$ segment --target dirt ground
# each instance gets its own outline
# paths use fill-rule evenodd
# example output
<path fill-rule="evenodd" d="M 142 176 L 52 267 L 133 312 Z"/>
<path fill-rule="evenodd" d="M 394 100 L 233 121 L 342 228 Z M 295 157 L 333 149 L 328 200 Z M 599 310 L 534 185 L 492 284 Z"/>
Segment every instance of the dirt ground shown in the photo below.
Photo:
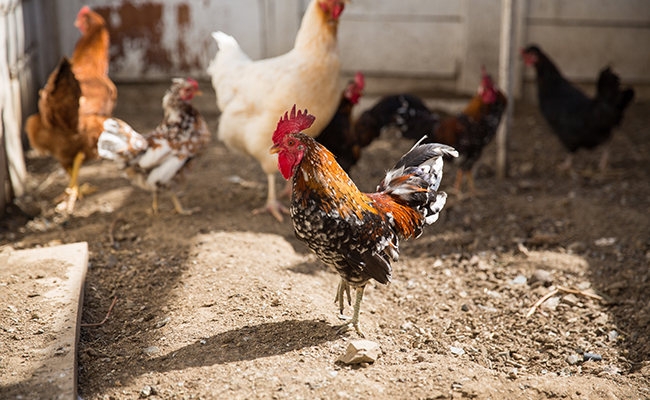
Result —
<path fill-rule="evenodd" d="M 179 187 L 184 206 L 201 208 L 191 216 L 177 216 L 168 197 L 161 196 L 160 215 L 150 215 L 151 194 L 132 187 L 111 162 L 95 160 L 82 168 L 81 179 L 99 190 L 79 202 L 71 218 L 62 221 L 53 211 L 53 200 L 68 183 L 54 160 L 29 154 L 30 194 L 14 205 L 0 227 L 0 245 L 21 249 L 87 240 L 90 251 L 90 266 L 86 281 L 82 323 L 101 322 L 114 298 L 118 299 L 105 325 L 82 328 L 78 358 L 79 394 L 84 399 L 220 399 L 224 398 L 309 399 L 383 398 L 404 399 L 643 399 L 650 395 L 650 104 L 634 103 L 612 141 L 611 173 L 604 177 L 594 174 L 601 152 L 580 152 L 574 163 L 580 173 L 570 177 L 555 170 L 567 155 L 533 106 L 517 105 L 511 142 L 509 177 L 503 183 L 495 180 L 495 146 L 487 146 L 476 178 L 479 197 L 451 196 L 440 220 L 416 240 L 404 242 L 391 285 L 370 285 L 365 292 L 360 321 L 368 339 L 380 344 L 382 353 L 375 363 L 348 366 L 336 361 L 357 333 L 337 334 L 338 311 L 333 301 L 338 278 L 295 238 L 290 220 L 279 223 L 269 215 L 251 215 L 250 210 L 263 204 L 266 194 L 266 179 L 255 160 L 228 151 L 216 138 Z M 366 149 L 351 176 L 362 190 L 372 191 L 388 168 L 413 144 L 388 132 Z M 160 100 L 167 85 L 122 85 L 116 115 L 143 131 L 156 125 L 161 117 Z M 215 132 L 218 121 L 212 88 L 202 83 L 206 95 L 195 102 Z M 529 318 L 525 316 L 540 297 L 560 288 Z M 446 165 L 443 189 L 452 187 L 455 166 Z M 536 270 L 548 271 L 545 285 L 532 282 Z M 11 375 L 13 364 L 0 361 L 0 374 Z M 599 355 L 603 359 L 584 361 L 584 353 Z M 38 187 L 49 176 L 53 177 L 51 185 Z"/>

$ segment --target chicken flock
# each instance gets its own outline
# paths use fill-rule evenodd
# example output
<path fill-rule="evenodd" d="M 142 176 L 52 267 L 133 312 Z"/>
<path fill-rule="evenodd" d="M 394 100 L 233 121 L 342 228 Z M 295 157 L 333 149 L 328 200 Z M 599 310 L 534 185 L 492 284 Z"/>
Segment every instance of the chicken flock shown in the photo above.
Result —
<path fill-rule="evenodd" d="M 363 337 L 358 317 L 365 287 L 371 279 L 386 285 L 391 281 L 391 262 L 398 260 L 400 240 L 415 238 L 437 220 L 448 195 L 440 190 L 444 161 L 455 158 L 458 165 L 453 190 L 462 194 L 463 176 L 467 179 L 470 195 L 476 195 L 473 176 L 483 148 L 492 141 L 509 101 L 483 67 L 479 89 L 459 114 L 452 115 L 429 109 L 422 99 L 406 92 L 383 97 L 354 119 L 353 110 L 365 88 L 364 74 L 359 71 L 341 92 L 341 61 L 338 48 L 338 28 L 347 0 L 312 0 L 305 11 L 292 51 L 273 58 L 254 61 L 244 53 L 235 38 L 221 31 L 212 33 L 219 50 L 207 69 L 216 93 L 220 119 L 216 134 L 227 148 L 254 157 L 265 174 L 268 186 L 266 204 L 252 213 L 268 212 L 280 222 L 289 213 L 297 236 L 325 263 L 339 273 L 340 281 L 335 297 L 342 319 L 346 300 L 351 305 L 350 287 L 357 293 L 352 318 L 341 330 L 352 328 Z M 68 187 L 58 199 L 57 211 L 71 214 L 78 199 L 94 190 L 78 183 L 78 173 L 84 161 L 99 158 L 115 161 L 134 185 L 153 194 L 152 213 L 158 213 L 158 192 L 168 191 L 178 214 L 191 214 L 179 201 L 172 184 L 188 170 L 188 165 L 210 145 L 211 132 L 191 100 L 202 92 L 193 78 L 175 78 L 162 100 L 163 121 L 144 135 L 112 115 L 117 99 L 117 89 L 108 76 L 110 38 L 106 20 L 86 6 L 79 11 L 75 24 L 82 34 L 70 59 L 62 59 L 39 94 L 39 112 L 28 118 L 25 129 L 33 149 L 52 155 L 70 175 Z M 621 89 L 619 77 L 608 67 L 599 74 L 596 97 L 590 99 L 562 76 L 559 69 L 539 47 L 533 44 L 520 52 L 525 64 L 535 68 L 540 111 L 569 154 L 562 168 L 570 170 L 573 154 L 580 148 L 606 147 L 600 166 L 601 173 L 607 170 L 608 143 L 614 128 L 620 124 L 625 110 L 634 97 L 634 89 Z M 348 175 L 361 156 L 363 149 L 387 129 L 396 129 L 401 137 L 416 144 L 388 171 L 374 193 L 361 193 Z M 275 181 L 278 170 L 287 181 L 291 206 L 287 209 L 280 201 Z"/>

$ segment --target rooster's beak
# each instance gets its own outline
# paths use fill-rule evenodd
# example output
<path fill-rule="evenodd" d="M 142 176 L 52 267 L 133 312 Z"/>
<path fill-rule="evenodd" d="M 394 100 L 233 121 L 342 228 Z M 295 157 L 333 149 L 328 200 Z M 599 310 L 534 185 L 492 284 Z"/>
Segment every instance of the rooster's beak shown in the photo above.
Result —
<path fill-rule="evenodd" d="M 275 145 L 271 147 L 269 151 L 270 154 L 275 154 L 280 152 L 280 151 L 279 147 L 276 147 Z"/>

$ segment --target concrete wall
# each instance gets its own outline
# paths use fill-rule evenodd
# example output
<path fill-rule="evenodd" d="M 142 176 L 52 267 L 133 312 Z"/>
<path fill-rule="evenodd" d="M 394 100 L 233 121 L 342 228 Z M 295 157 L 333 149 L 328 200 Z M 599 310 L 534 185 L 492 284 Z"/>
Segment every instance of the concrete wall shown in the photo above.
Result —
<path fill-rule="evenodd" d="M 339 34 L 344 74 L 349 75 L 360 69 L 368 76 L 368 91 L 384 93 L 395 91 L 473 93 L 479 82 L 479 67 L 482 63 L 497 76 L 501 0 L 353 0 L 344 11 Z M 58 0 L 59 47 L 69 55 L 79 34 L 72 25 L 76 14 L 83 4 L 88 4 L 107 18 L 113 34 L 111 74 L 116 81 L 161 80 L 177 75 L 189 75 L 206 79 L 205 68 L 217 50 L 209 32 L 221 30 L 233 35 L 253 59 L 278 55 L 290 49 L 308 0 L 207 0 L 192 2 L 185 0 Z M 639 86 L 638 95 L 650 97 L 650 7 L 649 0 L 516 0 L 517 46 L 534 41 L 549 53 L 568 77 L 579 82 L 593 83 L 599 68 L 608 64 L 614 67 L 625 82 Z M 533 73 L 517 64 L 514 90 L 519 93 L 522 82 L 530 82 Z"/>

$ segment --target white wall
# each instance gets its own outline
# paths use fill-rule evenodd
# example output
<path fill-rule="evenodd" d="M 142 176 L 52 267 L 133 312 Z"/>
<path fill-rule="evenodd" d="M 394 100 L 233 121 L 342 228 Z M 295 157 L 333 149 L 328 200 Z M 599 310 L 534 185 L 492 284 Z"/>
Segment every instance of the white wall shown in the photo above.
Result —
<path fill-rule="evenodd" d="M 413 91 L 418 92 L 441 91 L 468 94 L 474 91 L 479 82 L 479 67 L 483 63 L 496 77 L 498 62 L 500 14 L 501 0 L 353 0 L 347 6 L 342 18 L 339 35 L 344 75 L 351 75 L 359 69 L 367 75 L 369 92 Z M 185 0 L 58 0 L 60 48 L 69 55 L 79 34 L 72 26 L 76 13 L 85 3 L 107 16 L 113 32 L 111 75 L 117 81 L 161 80 L 178 74 L 206 78 L 205 68 L 218 50 L 209 33 L 220 29 L 235 37 L 254 60 L 280 54 L 291 48 L 303 13 L 309 0 L 206 0 L 189 2 Z M 620 74 L 624 82 L 644 87 L 638 93 L 650 97 L 650 19 L 650 0 L 517 0 L 518 47 L 530 42 L 538 43 L 555 61 L 569 79 L 592 84 L 599 69 L 608 63 Z M 534 74 L 519 64 L 515 80 L 517 93 L 524 77 L 528 94 Z"/>

